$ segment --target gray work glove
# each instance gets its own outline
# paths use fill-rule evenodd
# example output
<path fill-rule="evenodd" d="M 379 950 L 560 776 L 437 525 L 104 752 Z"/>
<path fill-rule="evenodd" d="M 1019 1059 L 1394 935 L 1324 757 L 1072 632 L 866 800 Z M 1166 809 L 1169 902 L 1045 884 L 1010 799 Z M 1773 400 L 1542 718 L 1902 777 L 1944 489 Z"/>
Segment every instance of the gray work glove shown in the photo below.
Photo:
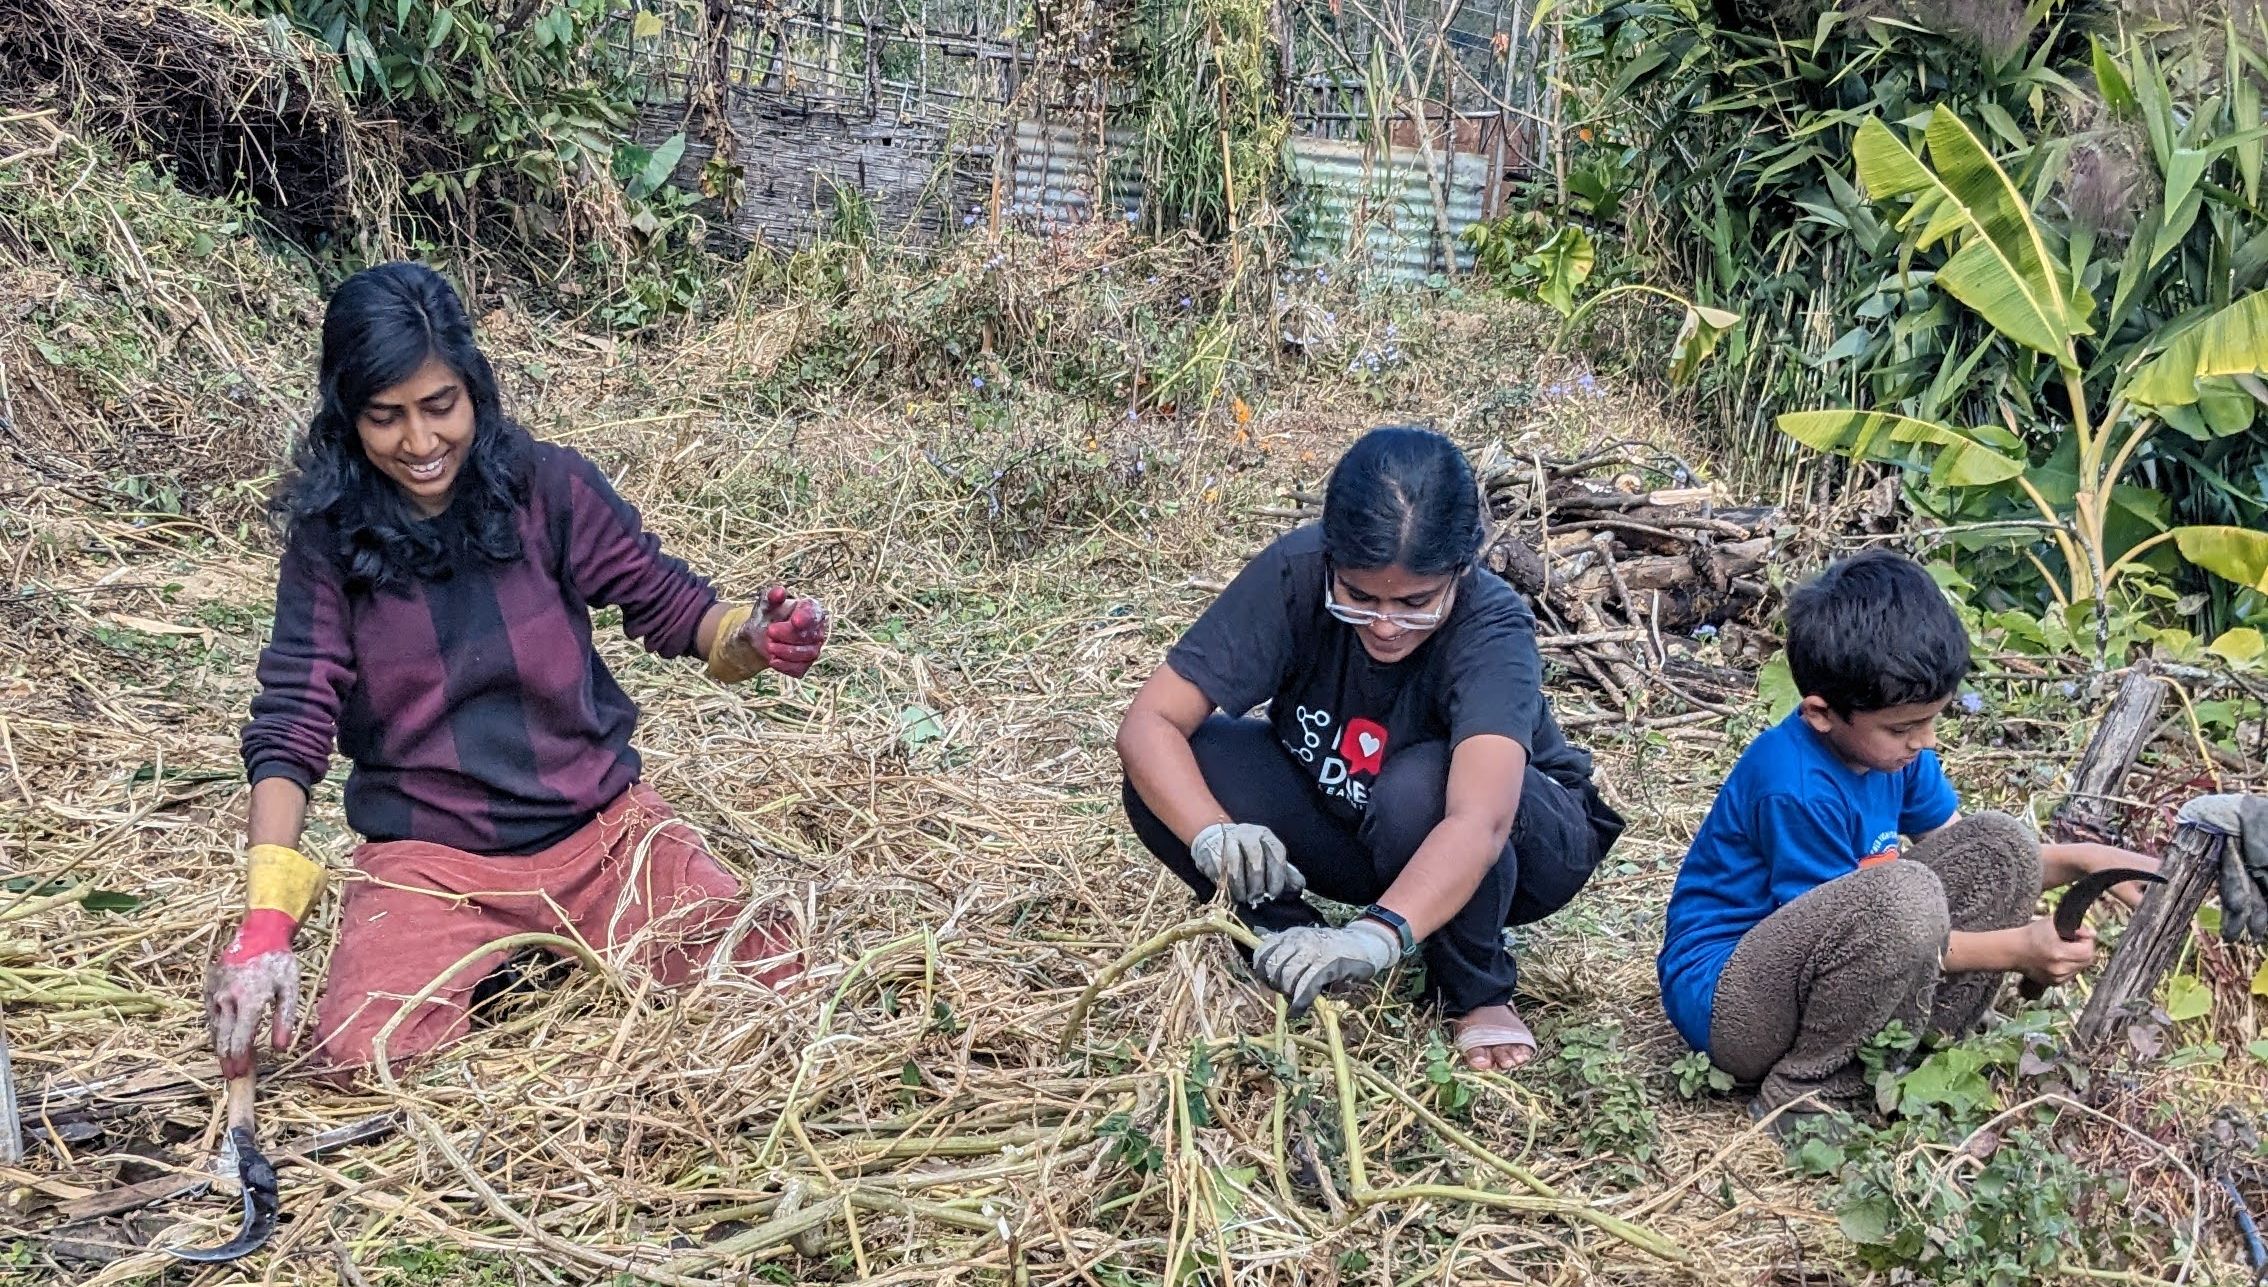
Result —
<path fill-rule="evenodd" d="M 2180 820 L 2231 837 L 2222 852 L 2220 878 L 2222 913 L 2222 936 L 2225 942 L 2268 943 L 2268 796 L 2222 794 L 2196 798 L 2180 810 Z"/>
<path fill-rule="evenodd" d="M 1191 856 L 1200 872 L 1226 890 L 1235 904 L 1256 905 L 1305 890 L 1305 876 L 1290 863 L 1282 841 L 1264 825 L 1240 823 L 1216 823 L 1200 832 L 1191 845 Z"/>
<path fill-rule="evenodd" d="M 1252 967 L 1262 980 L 1288 998 L 1293 1015 L 1303 1013 L 1326 987 L 1339 982 L 1367 980 L 1387 971 L 1400 955 L 1400 942 L 1394 931 L 1373 920 L 1359 919 L 1342 928 L 1303 927 L 1284 930 L 1264 940 L 1254 953 Z"/>

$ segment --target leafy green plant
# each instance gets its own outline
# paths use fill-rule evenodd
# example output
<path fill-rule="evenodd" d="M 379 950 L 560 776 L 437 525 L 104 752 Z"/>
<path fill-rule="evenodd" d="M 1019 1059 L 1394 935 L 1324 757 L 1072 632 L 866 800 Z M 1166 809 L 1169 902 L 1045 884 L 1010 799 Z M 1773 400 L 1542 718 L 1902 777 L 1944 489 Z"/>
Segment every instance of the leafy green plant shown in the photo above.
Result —
<path fill-rule="evenodd" d="M 1527 211 L 1473 224 L 1465 233 L 1465 240 L 1474 249 L 1476 270 L 1513 296 L 1546 302 L 1564 315 L 1574 312 L 1576 297 L 1593 273 L 1597 258 L 1595 244 L 1585 229 L 1573 224 L 1554 225 L 1535 212 Z"/>
<path fill-rule="evenodd" d="M 1878 1100 L 1892 1116 L 1886 1125 L 1858 1124 L 1840 1139 L 1813 1134 L 1793 1154 L 1800 1170 L 1839 1181 L 1832 1200 L 1842 1232 L 1868 1267 L 1911 1274 L 1927 1282 L 1995 1287 L 2060 1279 L 2070 1264 L 2117 1264 L 2137 1230 L 2136 1216 L 2126 1207 L 2129 1179 L 2121 1167 L 2095 1165 L 2072 1152 L 2059 1100 L 2039 1095 L 2033 1081 L 2075 1081 L 2085 1070 L 2058 1057 L 2048 1043 L 2047 1016 L 2014 1021 L 1987 1034 L 1934 1050 L 1907 1072 L 1897 1069 L 1913 1046 L 1911 1034 L 1887 1032 L 1869 1047 L 1879 1077 Z"/>
<path fill-rule="evenodd" d="M 1208 240 L 1223 240 L 1257 225 L 1254 216 L 1272 200 L 1283 170 L 1283 150 L 1291 126 L 1278 101 L 1273 80 L 1276 51 L 1267 5 L 1256 0 L 1144 0 L 1138 20 L 1124 25 L 1118 61 L 1130 70 L 1135 94 L 1126 114 L 1140 133 L 1139 164 L 1147 205 L 1137 216 L 1148 229 L 1160 235 L 1186 230 Z"/>
<path fill-rule="evenodd" d="M 1697 384 L 1707 421 L 1719 429 L 1736 485 L 1777 487 L 1807 454 L 1773 424 L 1778 412 L 1836 403 L 2023 440 L 2037 490 L 2077 528 L 2080 459 L 2067 387 L 2054 360 L 2005 336 L 1935 283 L 1940 268 L 1853 185 L 1848 162 L 1868 119 L 1909 128 L 1941 106 L 1970 124 L 2017 182 L 2077 293 L 2095 300 L 2081 350 L 2087 411 L 2106 412 L 2136 344 L 2261 286 L 2268 216 L 2259 192 L 2262 61 L 2257 23 L 2199 9 L 2177 24 L 2131 10 L 2054 0 L 2022 10 L 1905 0 L 1866 6 L 1710 4 L 1689 0 L 1605 0 L 1569 30 L 1569 166 L 1628 176 L 1617 223 L 1594 228 L 1601 254 L 1709 304 L 1737 300 L 1743 317 Z M 2268 435 L 2220 432 L 2239 407 L 2226 387 L 2191 404 L 2162 402 L 2164 432 L 2138 445 L 2099 511 L 2110 561 L 2171 526 L 2257 527 L 2268 513 Z M 2002 606 L 2045 604 L 2070 578 L 2045 576 L 2014 533 L 2045 531 L 2032 501 L 2012 482 L 1909 489 L 1915 507 L 1941 523 L 1965 573 Z M 2191 573 L 2164 543 L 2137 558 L 2197 593 L 2211 630 L 2263 616 L 2268 597 Z M 2092 426 L 2113 430 L 2108 465 L 2125 434 L 2095 414 Z M 1932 460 L 1929 442 L 1907 442 L 1897 450 Z"/>
<path fill-rule="evenodd" d="M 1551 1056 L 1550 1068 L 1556 1083 L 1579 1123 L 1577 1138 L 1588 1155 L 1620 1162 L 1644 1162 L 1652 1158 L 1659 1138 L 1659 1121 L 1645 1079 L 1635 1070 L 1633 1057 L 1622 1046 L 1620 1024 L 1604 1022 L 1567 1028 L 1555 1034 L 1559 1049 Z"/>
<path fill-rule="evenodd" d="M 430 221 L 411 235 L 420 241 L 448 228 L 478 228 L 488 241 L 502 228 L 525 247 L 550 250 L 562 244 L 610 279 L 603 317 L 631 327 L 690 306 L 699 286 L 685 250 L 699 240 L 690 197 L 665 185 L 686 145 L 682 135 L 650 150 L 631 141 L 633 93 L 624 62 L 606 38 L 612 25 L 626 19 L 632 41 L 652 39 L 665 28 L 656 11 L 679 0 L 646 0 L 626 14 L 611 0 L 537 0 L 505 6 L 475 0 L 224 0 L 225 6 L 253 17 L 290 23 L 336 53 L 338 83 L 351 101 L 399 123 L 408 196 L 425 198 Z M 559 255 L 530 255 L 533 264 L 557 264 Z"/>
<path fill-rule="evenodd" d="M 1098 1136 L 1111 1142 L 1109 1154 L 1112 1161 L 1142 1175 L 1152 1174 L 1163 1168 L 1165 1161 L 1164 1149 L 1126 1113 L 1115 1113 L 1106 1118 L 1097 1128 Z"/>
<path fill-rule="evenodd" d="M 1473 1088 L 1457 1074 L 1463 1059 L 1435 1032 L 1429 1040 L 1426 1051 L 1426 1079 L 1434 1104 L 1453 1119 L 1465 1116 L 1474 1098 Z"/>
<path fill-rule="evenodd" d="M 1735 1082 L 1730 1074 L 1715 1066 L 1706 1053 L 1693 1051 L 1673 1062 L 1670 1071 L 1676 1093 L 1682 1098 L 1690 1100 L 1700 1098 L 1705 1092 L 1724 1093 L 1733 1089 Z"/>
<path fill-rule="evenodd" d="M 1679 294 L 1644 282 L 1622 281 L 1597 292 L 1578 306 L 1577 299 L 1591 280 L 1598 261 L 1597 244 L 1583 228 L 1572 223 L 1552 226 L 1529 210 L 1474 224 L 1464 235 L 1474 249 L 1477 270 L 1513 296 L 1543 302 L 1565 316 L 1570 331 L 1602 304 L 1627 296 L 1655 296 L 1680 306 L 1682 322 L 1671 344 L 1668 373 L 1673 384 L 1688 385 L 1728 331 L 1742 321 L 1737 313 L 1698 304 Z"/>
<path fill-rule="evenodd" d="M 2028 528 L 2047 534 L 2050 548 L 2024 550 L 2060 608 L 2094 613 L 2098 654 L 2108 648 L 2107 606 L 2118 580 L 2152 550 L 2174 540 L 2194 562 L 2247 584 L 2261 584 L 2268 539 L 2229 527 L 2171 528 L 2120 486 L 2138 451 L 2163 424 L 2186 432 L 2207 428 L 2198 406 L 2210 400 L 2217 423 L 2244 428 L 2251 423 L 2254 387 L 2268 403 L 2268 293 L 2202 306 L 2152 327 L 2121 316 L 2129 292 L 2119 288 L 2105 310 L 2088 287 L 2085 243 L 2056 235 L 2035 217 L 2028 197 L 1969 124 L 1941 105 L 1930 114 L 1923 149 L 1915 150 L 1878 117 L 1862 122 L 1853 146 L 1859 178 L 1873 202 L 1891 215 L 1910 255 L 1941 252 L 1941 263 L 1909 274 L 1969 309 L 1987 324 L 1992 342 L 2014 345 L 2033 357 L 2036 381 L 2060 385 L 2062 419 L 1966 426 L 1937 416 L 1959 404 L 1953 395 L 1973 364 L 1947 360 L 1917 414 L 1887 410 L 1836 410 L 1784 413 L 1777 421 L 1784 432 L 1813 448 L 1893 463 L 1922 474 L 1939 491 L 2010 488 L 2032 508 Z M 2121 509 L 2161 528 L 2150 535 L 2120 535 L 2111 520 Z"/>

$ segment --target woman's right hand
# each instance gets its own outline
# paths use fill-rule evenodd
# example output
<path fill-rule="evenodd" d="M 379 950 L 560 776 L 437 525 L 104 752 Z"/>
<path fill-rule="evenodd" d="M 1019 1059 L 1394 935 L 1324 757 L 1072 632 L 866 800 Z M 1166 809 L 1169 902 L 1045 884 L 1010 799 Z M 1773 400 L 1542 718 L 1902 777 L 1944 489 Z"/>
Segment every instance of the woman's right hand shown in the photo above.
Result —
<path fill-rule="evenodd" d="M 2077 938 L 2067 941 L 2060 936 L 2049 918 L 2039 916 L 2023 927 L 2016 969 L 2026 977 L 2049 987 L 2062 986 L 2075 978 L 2093 963 L 2096 950 L 2096 937 L 2091 927 L 2082 927 Z"/>
<path fill-rule="evenodd" d="M 1234 903 L 1256 905 L 1302 891 L 1307 886 L 1303 874 L 1289 862 L 1287 852 L 1280 839 L 1269 828 L 1257 824 L 1220 822 L 1201 830 L 1191 845 L 1191 857 L 1201 873 L 1226 890 Z"/>
<path fill-rule="evenodd" d="M 254 1042 L 264 1013 L 272 1012 L 271 1044 L 279 1054 L 290 1046 L 299 1002 L 299 967 L 290 945 L 296 923 L 281 912 L 257 908 L 246 915 L 232 941 L 209 968 L 205 991 L 205 1008 L 215 1053 L 225 1077 L 236 1078 L 250 1073 L 254 1065 Z"/>

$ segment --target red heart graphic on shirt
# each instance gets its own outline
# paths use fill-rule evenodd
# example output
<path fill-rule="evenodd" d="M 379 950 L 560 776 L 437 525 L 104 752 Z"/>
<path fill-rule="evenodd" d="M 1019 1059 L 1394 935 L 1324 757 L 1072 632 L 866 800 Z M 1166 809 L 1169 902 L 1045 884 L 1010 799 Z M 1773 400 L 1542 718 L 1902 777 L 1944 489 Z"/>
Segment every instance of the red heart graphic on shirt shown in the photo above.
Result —
<path fill-rule="evenodd" d="M 1367 719 L 1357 718 L 1349 720 L 1343 732 L 1338 749 L 1340 756 L 1346 760 L 1350 773 L 1367 773 L 1375 775 L 1381 770 L 1388 739 L 1387 730 L 1379 724 Z"/>

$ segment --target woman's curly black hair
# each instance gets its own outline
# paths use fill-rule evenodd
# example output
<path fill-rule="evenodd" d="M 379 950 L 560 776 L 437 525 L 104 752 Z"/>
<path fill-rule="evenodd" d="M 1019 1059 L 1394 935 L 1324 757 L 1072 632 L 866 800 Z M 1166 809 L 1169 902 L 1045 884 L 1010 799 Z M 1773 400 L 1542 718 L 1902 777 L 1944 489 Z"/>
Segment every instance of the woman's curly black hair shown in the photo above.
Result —
<path fill-rule="evenodd" d="M 363 270 L 343 282 L 329 299 L 322 331 L 317 410 L 294 450 L 293 469 L 272 506 L 289 534 L 324 540 L 350 587 L 371 589 L 448 576 L 451 565 L 466 557 L 506 563 L 522 554 L 515 518 L 527 495 L 532 438 L 503 412 L 494 370 L 475 342 L 472 325 L 456 293 L 440 275 L 422 264 L 398 262 Z M 371 463 L 362 446 L 356 423 L 372 397 L 414 375 L 429 358 L 439 358 L 462 380 L 475 414 L 475 432 L 443 516 L 425 521 L 398 486 Z"/>

